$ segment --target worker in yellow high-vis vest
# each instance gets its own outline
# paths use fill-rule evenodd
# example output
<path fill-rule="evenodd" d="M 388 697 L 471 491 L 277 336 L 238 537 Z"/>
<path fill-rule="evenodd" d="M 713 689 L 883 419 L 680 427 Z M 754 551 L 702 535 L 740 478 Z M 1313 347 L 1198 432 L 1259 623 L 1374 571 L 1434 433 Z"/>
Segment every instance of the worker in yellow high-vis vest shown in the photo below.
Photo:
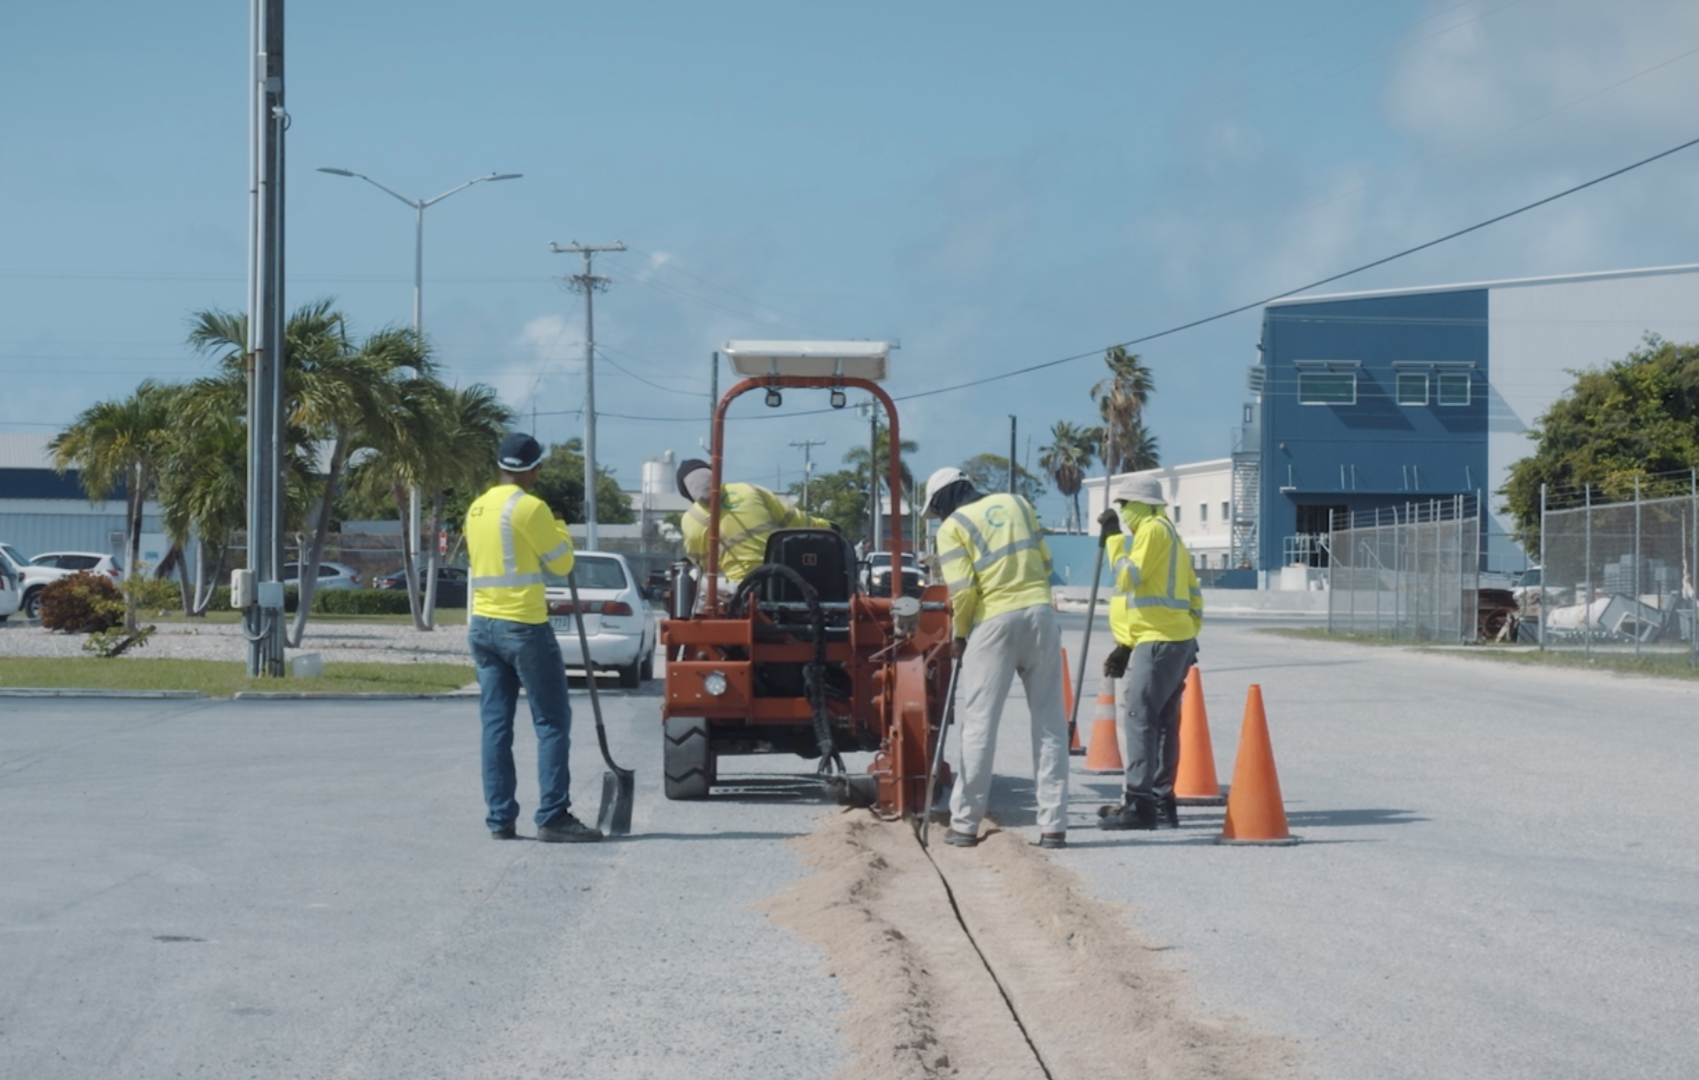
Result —
<path fill-rule="evenodd" d="M 789 528 L 831 528 L 831 522 L 786 505 L 772 492 L 755 484 L 737 482 L 721 484 L 718 575 L 735 586 L 764 561 L 767 538 L 774 530 Z M 707 461 L 692 459 L 682 462 L 675 473 L 680 494 L 693 502 L 683 514 L 680 523 L 684 552 L 691 562 L 706 572 L 707 562 L 711 469 Z"/>
<path fill-rule="evenodd" d="M 1031 504 L 1014 494 L 981 494 L 959 468 L 943 468 L 929 476 L 924 513 L 941 520 L 935 532 L 938 560 L 951 597 L 955 655 L 959 665 L 956 714 L 961 732 L 962 766 L 951 795 L 951 824 L 944 840 L 954 846 L 973 847 L 989 801 L 997 730 L 1014 676 L 1021 676 L 1030 715 L 1040 847 L 1065 848 L 1068 777 L 1068 735 L 1063 703 L 1060 633 L 1051 590 L 1052 559 Z"/>
<path fill-rule="evenodd" d="M 1111 627 L 1118 646 L 1105 661 L 1105 674 L 1126 677 L 1118 721 L 1126 755 L 1123 804 L 1100 819 L 1100 827 L 1113 830 L 1155 829 L 1160 821 L 1177 828 L 1178 814 L 1173 789 L 1179 754 L 1180 707 L 1187 674 L 1195 662 L 1203 611 L 1202 598 L 1190 554 L 1167 515 L 1160 482 L 1149 474 L 1134 474 L 1115 481 L 1108 492 L 1112 506 L 1099 517 L 1106 557 L 1114 570 L 1117 602 L 1111 605 Z"/>
<path fill-rule="evenodd" d="M 519 808 L 512 745 L 519 690 L 525 688 L 537 737 L 539 803 L 535 818 L 538 839 L 547 843 L 600 841 L 603 834 L 579 821 L 570 811 L 569 758 L 571 715 L 564 660 L 546 610 L 544 570 L 566 575 L 575 561 L 567 528 L 542 500 L 531 494 L 545 452 L 529 434 L 512 433 L 502 440 L 497 454 L 498 482 L 469 506 L 465 527 L 472 597 L 468 639 L 478 675 L 482 732 L 482 772 L 488 824 L 493 839 L 515 839 Z"/>

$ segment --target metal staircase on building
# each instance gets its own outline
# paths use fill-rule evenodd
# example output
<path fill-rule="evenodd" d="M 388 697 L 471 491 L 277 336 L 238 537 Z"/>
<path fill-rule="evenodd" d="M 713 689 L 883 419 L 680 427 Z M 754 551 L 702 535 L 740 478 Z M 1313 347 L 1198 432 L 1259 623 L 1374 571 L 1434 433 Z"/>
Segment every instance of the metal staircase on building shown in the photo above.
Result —
<path fill-rule="evenodd" d="M 1247 423 L 1236 430 L 1231 458 L 1231 487 L 1232 509 L 1230 539 L 1229 566 L 1236 568 L 1259 569 L 1260 475 L 1260 425 Z"/>

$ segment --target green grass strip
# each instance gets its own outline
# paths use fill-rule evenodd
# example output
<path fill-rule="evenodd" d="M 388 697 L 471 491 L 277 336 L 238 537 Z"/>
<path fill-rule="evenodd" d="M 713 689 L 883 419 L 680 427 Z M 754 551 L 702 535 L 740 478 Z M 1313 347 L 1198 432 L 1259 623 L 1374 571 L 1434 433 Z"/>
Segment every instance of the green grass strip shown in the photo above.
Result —
<path fill-rule="evenodd" d="M 242 691 L 321 693 L 381 693 L 432 694 L 453 691 L 476 681 L 475 669 L 469 664 L 435 663 L 397 664 L 371 662 L 325 663 L 322 678 L 248 678 L 245 662 L 131 657 L 112 659 L 76 657 L 72 658 L 0 658 L 0 688 L 198 691 L 212 697 L 227 697 Z"/>

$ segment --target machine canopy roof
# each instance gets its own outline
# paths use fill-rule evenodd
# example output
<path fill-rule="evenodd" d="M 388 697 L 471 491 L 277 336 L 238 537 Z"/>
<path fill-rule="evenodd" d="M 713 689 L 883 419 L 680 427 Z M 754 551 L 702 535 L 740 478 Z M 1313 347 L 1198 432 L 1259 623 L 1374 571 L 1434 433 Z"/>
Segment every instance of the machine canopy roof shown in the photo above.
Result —
<path fill-rule="evenodd" d="M 721 350 L 729 356 L 734 372 L 747 378 L 777 375 L 791 376 L 856 378 L 879 381 L 887 377 L 890 343 L 881 341 L 728 341 Z"/>

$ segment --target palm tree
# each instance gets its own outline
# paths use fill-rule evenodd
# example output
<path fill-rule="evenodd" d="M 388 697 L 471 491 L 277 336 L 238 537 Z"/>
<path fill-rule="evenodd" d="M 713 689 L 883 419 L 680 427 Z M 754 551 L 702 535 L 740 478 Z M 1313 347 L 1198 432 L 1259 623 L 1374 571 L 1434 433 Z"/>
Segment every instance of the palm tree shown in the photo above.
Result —
<path fill-rule="evenodd" d="M 876 423 L 873 444 L 877 454 L 872 457 L 871 481 L 869 470 L 870 453 L 868 447 L 854 447 L 846 453 L 842 460 L 858 474 L 874 499 L 868 506 L 867 537 L 870 549 L 879 546 L 878 538 L 873 536 L 873 522 L 877 512 L 879 489 L 889 475 L 890 447 L 889 427 Z M 918 452 L 918 442 L 904 438 L 898 446 L 900 479 L 903 486 L 902 495 L 912 501 L 915 485 L 913 474 L 904 456 Z M 893 513 L 899 501 L 893 498 Z"/>
<path fill-rule="evenodd" d="M 173 421 L 178 388 L 146 379 L 123 401 L 102 401 L 86 409 L 48 445 L 59 473 L 75 468 L 91 501 L 103 501 L 120 485 L 125 489 L 126 574 L 131 577 L 138 575 L 144 504 L 156 486 L 156 472 Z M 134 598 L 127 589 L 125 628 L 133 633 L 136 629 Z"/>
<path fill-rule="evenodd" d="M 303 305 L 287 320 L 284 338 L 284 389 L 285 443 L 292 461 L 289 521 L 300 523 L 310 494 L 317 494 L 318 508 L 309 543 L 300 561 L 298 606 L 287 643 L 296 648 L 301 643 L 330 529 L 334 503 L 343 474 L 353 456 L 383 444 L 386 424 L 398 387 L 416 379 L 435 383 L 431 362 L 416 334 L 410 330 L 390 328 L 374 333 L 357 347 L 350 341 L 345 318 L 329 297 Z M 223 312 L 201 312 L 196 315 L 189 340 L 201 352 L 225 350 L 220 360 L 226 397 L 245 392 L 247 317 Z"/>
<path fill-rule="evenodd" d="M 184 388 L 177 420 L 169 436 L 159 467 L 158 491 L 164 529 L 176 548 L 186 548 L 193 534 L 198 550 L 193 566 L 193 588 L 184 580 L 184 611 L 193 616 L 203 615 L 212 601 L 214 587 L 222 576 L 231 536 L 242 523 L 246 512 L 247 429 L 239 413 L 241 395 L 219 379 L 204 379 Z M 189 560 L 179 563 L 186 572 Z"/>
<path fill-rule="evenodd" d="M 430 511 L 426 534 L 435 537 L 441 528 L 445 490 L 455 486 L 476 491 L 489 480 L 500 441 L 515 417 L 510 409 L 499 401 L 496 390 L 484 384 L 474 384 L 464 389 L 449 388 L 441 401 L 446 422 L 427 471 Z M 434 627 L 439 550 L 434 543 L 428 546 L 423 605 L 425 626 Z"/>
<path fill-rule="evenodd" d="M 1071 500 L 1071 528 L 1077 531 L 1081 529 L 1081 515 L 1078 496 L 1094 455 L 1095 440 L 1090 431 L 1067 421 L 1058 421 L 1052 427 L 1052 443 L 1040 451 L 1039 465 L 1055 481 L 1058 491 Z"/>
<path fill-rule="evenodd" d="M 1155 392 L 1154 375 L 1137 354 L 1128 353 L 1122 345 L 1108 349 L 1104 358 L 1111 375 L 1093 386 L 1090 392 L 1093 401 L 1097 402 L 1103 423 L 1101 456 L 1109 476 L 1129 470 L 1130 455 L 1128 448 L 1135 446 L 1142 432 L 1141 417 L 1150 395 Z"/>

